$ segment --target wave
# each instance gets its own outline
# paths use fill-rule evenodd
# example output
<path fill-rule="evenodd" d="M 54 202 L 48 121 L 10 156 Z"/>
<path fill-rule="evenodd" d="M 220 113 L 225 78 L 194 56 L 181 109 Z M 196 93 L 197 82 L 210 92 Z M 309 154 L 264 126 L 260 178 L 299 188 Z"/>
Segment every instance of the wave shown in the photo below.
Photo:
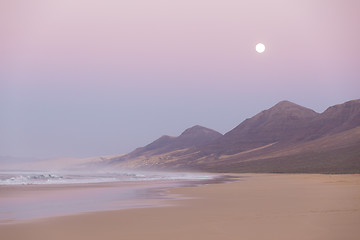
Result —
<path fill-rule="evenodd" d="M 86 173 L 59 173 L 37 172 L 0 172 L 0 185 L 23 185 L 46 184 L 73 184 L 96 183 L 112 182 L 127 181 L 145 181 L 168 180 L 202 180 L 211 179 L 215 177 L 215 175 L 195 173 L 125 173 L 124 172 L 118 173 L 98 173 L 94 174 Z"/>

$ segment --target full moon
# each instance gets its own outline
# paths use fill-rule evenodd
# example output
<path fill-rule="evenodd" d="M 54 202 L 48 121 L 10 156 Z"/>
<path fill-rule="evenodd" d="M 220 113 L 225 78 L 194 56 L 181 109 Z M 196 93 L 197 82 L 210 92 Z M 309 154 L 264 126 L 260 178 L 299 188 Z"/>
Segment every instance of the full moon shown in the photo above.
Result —
<path fill-rule="evenodd" d="M 257 47 L 255 48 L 258 53 L 263 53 L 265 50 L 265 45 L 261 43 L 259 43 L 255 46 Z"/>

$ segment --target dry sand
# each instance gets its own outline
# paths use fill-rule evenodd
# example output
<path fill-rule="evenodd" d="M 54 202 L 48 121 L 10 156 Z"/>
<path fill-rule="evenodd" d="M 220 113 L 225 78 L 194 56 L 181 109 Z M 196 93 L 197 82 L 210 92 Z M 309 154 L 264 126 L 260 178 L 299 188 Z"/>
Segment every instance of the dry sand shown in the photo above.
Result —
<path fill-rule="evenodd" d="M 335 239 L 358 240 L 360 235 L 360 175 L 279 175 L 243 174 L 243 180 L 235 182 L 174 189 L 168 190 L 174 194 L 178 194 L 189 198 L 178 200 L 171 200 L 167 202 L 170 206 L 152 208 L 132 209 L 84 214 L 74 216 L 58 217 L 33 221 L 28 223 L 5 225 L 0 225 L 0 238 L 5 240 L 18 239 L 47 239 L 78 239 L 122 239 L 126 240 L 139 239 L 159 240 L 194 239 L 198 240 L 255 239 L 297 240 L 318 239 L 331 240 Z"/>

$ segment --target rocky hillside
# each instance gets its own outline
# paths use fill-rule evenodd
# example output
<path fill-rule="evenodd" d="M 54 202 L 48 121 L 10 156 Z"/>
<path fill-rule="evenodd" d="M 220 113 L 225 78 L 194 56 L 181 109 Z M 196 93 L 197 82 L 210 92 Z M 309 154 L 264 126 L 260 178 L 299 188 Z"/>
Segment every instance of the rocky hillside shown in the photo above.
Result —
<path fill-rule="evenodd" d="M 113 159 L 112 164 L 119 167 L 167 169 L 198 170 L 217 172 L 308 172 L 331 173 L 360 173 L 360 100 L 355 100 L 330 107 L 320 115 L 312 110 L 287 101 L 280 102 L 271 108 L 263 111 L 251 118 L 245 120 L 232 130 L 223 135 L 215 131 L 198 126 L 188 129 L 178 137 L 164 136 L 150 144 L 131 153 L 122 158 Z"/>
<path fill-rule="evenodd" d="M 120 158 L 114 159 L 114 162 L 119 162 L 140 157 L 149 157 L 157 155 L 171 152 L 184 149 L 205 145 L 217 139 L 223 135 L 218 132 L 211 129 L 197 125 L 185 130 L 181 135 L 177 137 L 173 137 L 165 135 L 161 137 L 153 142 L 143 147 L 138 148 L 132 152 Z"/>

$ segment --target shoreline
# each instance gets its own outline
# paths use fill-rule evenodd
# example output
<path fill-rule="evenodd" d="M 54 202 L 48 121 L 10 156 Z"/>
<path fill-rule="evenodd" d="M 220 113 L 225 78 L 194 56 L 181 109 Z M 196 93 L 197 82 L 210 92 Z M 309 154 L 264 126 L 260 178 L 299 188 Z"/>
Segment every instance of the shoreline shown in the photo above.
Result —
<path fill-rule="evenodd" d="M 230 239 L 305 239 L 357 239 L 360 233 L 360 175 L 285 174 L 231 174 L 245 180 L 221 183 L 178 187 L 167 189 L 165 193 L 181 197 L 173 199 L 165 199 L 162 207 L 137 208 L 85 213 L 76 215 L 39 219 L 31 222 L 0 225 L 0 235 L 10 240 L 25 237 L 29 239 L 99 239 L 103 238 L 116 239 L 167 239 Z"/>
<path fill-rule="evenodd" d="M 211 179 L 174 180 L 125 181 L 106 182 L 92 183 L 58 184 L 9 185 L 4 185 L 0 186 L 0 225 L 3 225 L 23 223 L 56 217 L 71 216 L 83 214 L 136 208 L 157 207 L 166 206 L 166 201 L 181 198 L 181 197 L 169 193 L 169 189 L 183 187 L 199 186 L 209 184 L 214 184 L 231 181 L 233 177 L 222 175 L 218 175 Z M 43 206 L 37 206 L 38 210 L 30 208 L 37 208 L 30 206 L 26 208 L 21 205 L 37 204 L 43 204 Z M 99 201 L 97 203 L 91 204 L 85 197 L 91 197 Z M 77 210 L 78 205 L 83 205 L 88 203 L 89 207 L 82 206 Z M 59 207 L 63 209 L 49 209 Z M 100 194 L 106 196 L 98 197 Z"/>

